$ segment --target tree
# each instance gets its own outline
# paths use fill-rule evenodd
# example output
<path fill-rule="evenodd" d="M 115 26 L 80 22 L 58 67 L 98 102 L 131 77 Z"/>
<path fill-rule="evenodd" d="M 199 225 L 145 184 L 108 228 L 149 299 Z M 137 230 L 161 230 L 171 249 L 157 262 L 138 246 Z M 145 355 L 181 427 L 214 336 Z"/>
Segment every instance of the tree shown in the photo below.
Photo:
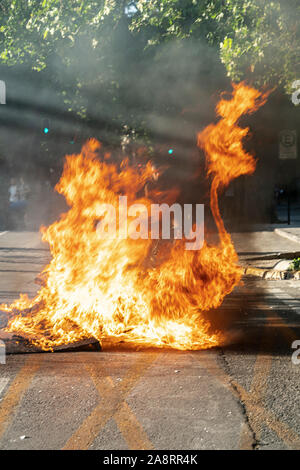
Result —
<path fill-rule="evenodd" d="M 120 78 L 124 78 L 124 64 L 139 61 L 139 42 L 132 43 L 128 27 L 128 18 L 125 14 L 126 1 L 112 0 L 28 0 L 3 0 L 0 5 L 1 23 L 0 31 L 1 63 L 20 71 L 20 65 L 23 71 L 30 69 L 38 73 L 40 82 L 47 88 L 48 108 L 52 107 L 58 112 L 67 110 L 93 128 L 98 128 L 109 132 L 109 127 L 121 129 L 128 117 L 126 111 L 126 103 Z M 114 104 L 123 102 L 123 111 Z M 34 93 L 29 92 L 30 98 L 35 101 Z M 61 104 L 58 110 L 57 95 Z M 54 97 L 57 106 L 52 106 Z M 56 98 L 50 93 L 55 90 Z M 30 91 L 31 83 L 27 83 Z"/>
<path fill-rule="evenodd" d="M 134 26 L 139 12 L 133 2 L 124 1 L 52 0 L 45 1 L 5 0 L 1 5 L 2 18 L 0 32 L 1 55 L 0 59 L 3 63 L 17 70 L 21 64 L 37 73 L 49 93 L 45 95 L 48 107 L 57 111 L 58 106 L 53 107 L 53 100 L 58 101 L 49 91 L 54 90 L 64 104 L 64 109 L 80 117 L 90 128 L 101 130 L 101 138 L 107 133 L 107 140 L 111 140 L 121 133 L 124 126 L 135 131 L 134 136 L 149 134 L 149 116 L 172 114 L 177 113 L 180 106 L 184 106 L 185 87 L 190 74 L 196 84 L 197 64 L 200 52 L 208 61 L 207 69 L 212 70 L 218 60 L 215 54 L 211 55 L 201 47 L 181 42 L 181 36 L 175 46 L 168 49 L 163 47 L 151 48 L 147 47 L 149 39 L 148 25 L 140 31 Z M 176 84 L 171 94 L 169 81 L 170 77 Z M 177 70 L 179 61 L 181 65 L 181 71 Z"/>
<path fill-rule="evenodd" d="M 275 1 L 265 2 L 261 0 L 241 1 L 229 0 L 227 7 L 233 22 L 234 27 L 232 31 L 228 30 L 221 44 L 221 57 L 227 69 L 229 75 L 235 80 L 239 80 L 245 77 L 251 77 L 256 84 L 261 85 L 266 84 L 283 86 L 289 94 L 293 81 L 300 78 L 300 3 L 296 0 Z"/>
<path fill-rule="evenodd" d="M 90 45 L 95 48 L 102 32 L 109 35 L 112 17 L 115 23 L 123 12 L 125 2 L 113 0 L 96 0 L 92 1 L 82 0 L 63 1 L 59 0 L 3 0 L 0 5 L 1 15 L 0 39 L 3 47 L 0 56 L 2 61 L 11 65 L 30 62 L 33 69 L 40 71 L 47 66 L 48 58 L 52 53 L 60 55 L 62 60 L 69 61 L 65 55 L 66 49 L 72 48 L 79 36 L 84 36 L 90 41 Z M 102 33 L 102 39 L 106 36 Z"/>
<path fill-rule="evenodd" d="M 2 0 L 0 7 L 1 15 L 0 40 L 1 50 L 0 58 L 3 64 L 29 63 L 34 70 L 40 71 L 50 66 L 54 59 L 60 60 L 62 66 L 68 67 L 78 56 L 82 58 L 82 47 L 98 64 L 102 59 L 106 64 L 111 46 L 111 39 L 118 24 L 125 19 L 138 42 L 148 49 L 171 39 L 182 40 L 189 38 L 204 40 L 208 44 L 219 49 L 221 59 L 225 65 L 229 76 L 234 80 L 250 78 L 257 84 L 280 84 L 290 91 L 290 83 L 299 78 L 299 59 L 300 51 L 299 30 L 300 5 L 298 0 L 276 0 L 268 2 L 264 0 L 204 0 L 200 2 L 196 0 L 139 0 L 135 1 L 113 0 L 28 0 Z M 86 77 L 86 70 L 77 64 L 77 87 L 81 86 Z"/>
<path fill-rule="evenodd" d="M 145 30 L 148 37 L 147 43 L 148 47 L 154 46 L 162 42 L 176 38 L 201 38 L 206 40 L 208 44 L 219 48 L 221 60 L 225 64 L 228 75 L 231 79 L 238 81 L 245 78 L 250 79 L 259 86 L 263 84 L 271 85 L 278 84 L 283 86 L 290 94 L 292 82 L 300 77 L 300 40 L 299 36 L 300 26 L 300 5 L 298 0 L 276 0 L 268 2 L 264 0 L 204 0 L 200 2 L 195 0 L 140 0 L 135 2 L 137 12 L 132 19 L 131 28 L 137 32 Z"/>
<path fill-rule="evenodd" d="M 67 128 L 72 115 L 87 127 L 86 135 L 94 134 L 98 128 L 101 138 L 117 142 L 124 129 L 134 130 L 135 137 L 150 135 L 152 131 L 166 136 L 160 129 L 173 127 L 173 119 L 183 108 L 192 106 L 196 95 L 202 91 L 201 100 L 223 86 L 225 73 L 233 80 L 248 79 L 258 86 L 280 84 L 290 91 L 290 84 L 300 76 L 297 68 L 299 51 L 299 9 L 298 0 L 276 0 L 269 2 L 258 0 L 149 0 L 2 0 L 0 4 L 0 63 L 11 68 L 18 77 L 30 76 L 29 69 L 35 73 L 34 87 L 37 82 L 44 85 L 45 93 L 35 93 L 31 80 L 26 84 L 28 92 L 24 95 L 34 103 L 40 98 L 43 107 L 60 117 L 57 125 L 61 128 Z"/>

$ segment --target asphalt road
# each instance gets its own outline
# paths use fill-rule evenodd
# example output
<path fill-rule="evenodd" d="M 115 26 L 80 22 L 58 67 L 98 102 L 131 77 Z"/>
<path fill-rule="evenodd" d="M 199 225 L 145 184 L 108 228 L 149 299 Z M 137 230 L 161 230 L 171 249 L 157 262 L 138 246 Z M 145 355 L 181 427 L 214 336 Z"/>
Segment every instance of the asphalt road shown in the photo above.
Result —
<path fill-rule="evenodd" d="M 187 352 L 164 350 L 130 350 L 123 348 L 106 348 L 101 352 L 75 352 L 9 355 L 5 365 L 0 365 L 0 449 L 250 449 L 300 449 L 300 366 L 292 363 L 292 342 L 300 337 L 300 300 L 299 281 L 268 281 L 247 279 L 226 300 L 221 309 L 210 314 L 214 326 L 227 332 L 229 340 L 228 346 L 207 351 Z M 34 295 L 38 287 L 33 281 L 49 258 L 47 246 L 43 245 L 37 233 L 17 233 L 7 232 L 0 234 L 0 301 L 11 301 L 22 292 Z M 236 245 L 244 258 L 255 252 L 266 253 L 282 250 L 299 250 L 300 245 L 283 239 L 270 232 L 258 232 L 254 234 L 233 234 Z M 2 314 L 0 326 L 5 325 L 5 318 Z"/>

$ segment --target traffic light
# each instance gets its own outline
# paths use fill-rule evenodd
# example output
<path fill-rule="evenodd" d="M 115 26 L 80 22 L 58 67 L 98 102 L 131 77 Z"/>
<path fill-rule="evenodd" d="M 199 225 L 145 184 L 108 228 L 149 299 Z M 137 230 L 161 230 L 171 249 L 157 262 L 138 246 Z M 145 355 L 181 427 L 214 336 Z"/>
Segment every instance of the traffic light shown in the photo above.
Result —
<path fill-rule="evenodd" d="M 43 121 L 42 130 L 45 135 L 47 135 L 50 131 L 50 124 L 48 119 L 44 119 Z"/>
<path fill-rule="evenodd" d="M 74 135 L 73 133 L 71 140 L 70 138 L 69 144 L 72 144 L 73 145 L 77 143 L 77 139 L 78 137 L 76 132 Z"/>
<path fill-rule="evenodd" d="M 171 147 L 168 151 L 168 154 L 171 155 L 175 152 L 174 151 Z"/>

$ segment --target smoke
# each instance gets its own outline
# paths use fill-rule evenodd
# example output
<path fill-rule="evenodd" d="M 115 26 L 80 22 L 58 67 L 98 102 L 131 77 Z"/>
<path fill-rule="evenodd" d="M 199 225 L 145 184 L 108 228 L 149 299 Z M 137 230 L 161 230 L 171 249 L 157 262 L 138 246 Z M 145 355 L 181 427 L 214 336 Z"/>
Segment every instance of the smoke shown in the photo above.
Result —
<path fill-rule="evenodd" d="M 79 35 L 72 47 L 62 44 L 48 56 L 46 69 L 38 72 L 23 64 L 9 67 L 0 66 L 1 79 L 5 81 L 7 89 L 7 104 L 1 107 L 0 151 L 8 163 L 10 175 L 23 174 L 31 177 L 56 183 L 62 168 L 64 154 L 77 152 L 88 137 L 96 137 L 108 147 L 118 151 L 123 134 L 129 133 L 130 142 L 127 151 L 132 154 L 139 146 L 152 145 L 152 157 L 157 163 L 171 168 L 165 173 L 165 184 L 181 183 L 183 194 L 185 184 L 192 179 L 199 165 L 199 152 L 196 146 L 196 133 L 214 119 L 214 107 L 221 90 L 229 89 L 229 83 L 217 50 L 198 40 L 170 41 L 145 52 L 143 42 L 138 42 L 128 28 L 126 20 L 121 22 L 106 40 L 95 44 L 91 39 L 88 29 Z M 48 135 L 43 135 L 43 123 L 46 118 L 50 129 Z M 191 187 L 184 197 L 188 199 L 193 191 Z M 167 153 L 168 147 L 174 150 L 172 157 Z"/>

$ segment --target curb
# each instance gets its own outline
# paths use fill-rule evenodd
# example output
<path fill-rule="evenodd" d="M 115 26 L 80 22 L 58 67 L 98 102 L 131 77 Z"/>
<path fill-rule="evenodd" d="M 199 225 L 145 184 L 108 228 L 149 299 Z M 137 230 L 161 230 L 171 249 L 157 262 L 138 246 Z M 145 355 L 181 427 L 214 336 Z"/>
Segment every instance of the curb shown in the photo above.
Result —
<path fill-rule="evenodd" d="M 260 278 L 264 279 L 277 280 L 281 280 L 292 279 L 299 280 L 300 278 L 300 271 L 285 271 L 271 270 L 252 267 L 247 267 L 245 268 L 244 269 L 244 276 L 260 277 Z"/>
<path fill-rule="evenodd" d="M 300 243 L 300 237 L 289 232 L 279 228 L 275 228 L 274 231 L 276 234 L 280 236 L 288 239 L 297 243 Z"/>

